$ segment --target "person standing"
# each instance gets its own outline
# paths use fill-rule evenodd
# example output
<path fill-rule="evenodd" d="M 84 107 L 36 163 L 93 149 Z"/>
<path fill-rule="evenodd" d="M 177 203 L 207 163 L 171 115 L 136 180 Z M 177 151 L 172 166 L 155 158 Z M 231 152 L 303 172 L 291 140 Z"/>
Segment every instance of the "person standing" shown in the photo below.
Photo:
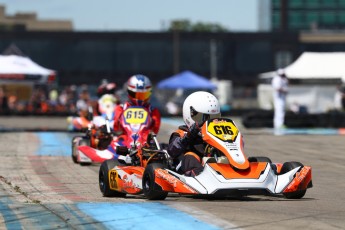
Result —
<path fill-rule="evenodd" d="M 274 115 L 273 124 L 275 129 L 279 129 L 283 127 L 284 125 L 285 114 L 286 98 L 288 91 L 288 80 L 285 73 L 283 69 L 278 69 L 277 72 L 276 76 L 273 77 L 272 82 L 273 91 L 274 107 Z"/>
<path fill-rule="evenodd" d="M 7 97 L 5 89 L 2 87 L 0 87 L 0 113 L 4 113 L 8 112 L 9 108 L 8 101 L 8 97 Z"/>

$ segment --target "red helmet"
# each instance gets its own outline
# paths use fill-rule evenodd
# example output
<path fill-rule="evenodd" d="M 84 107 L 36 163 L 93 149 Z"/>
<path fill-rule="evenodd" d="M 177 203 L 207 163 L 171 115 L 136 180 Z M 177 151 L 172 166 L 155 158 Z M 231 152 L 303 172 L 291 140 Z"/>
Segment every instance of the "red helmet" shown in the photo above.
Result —
<path fill-rule="evenodd" d="M 151 82 L 148 77 L 145 76 L 140 74 L 138 74 L 131 77 L 130 77 L 127 83 L 127 88 L 128 96 L 132 103 L 136 104 L 137 105 L 142 105 L 148 102 L 149 102 L 151 95 L 152 90 L 152 86 Z"/>

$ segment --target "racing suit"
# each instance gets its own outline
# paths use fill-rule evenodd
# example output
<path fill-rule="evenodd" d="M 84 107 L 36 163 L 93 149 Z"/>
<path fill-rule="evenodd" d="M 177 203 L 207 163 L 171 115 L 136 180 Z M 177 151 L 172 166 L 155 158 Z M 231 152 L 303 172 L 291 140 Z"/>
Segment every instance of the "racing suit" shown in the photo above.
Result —
<path fill-rule="evenodd" d="M 116 160 L 119 156 L 116 152 L 116 145 L 123 145 L 123 140 L 121 137 L 122 135 L 126 135 L 125 130 L 122 125 L 121 121 L 121 117 L 126 109 L 131 106 L 136 106 L 128 102 L 126 102 L 122 105 L 118 105 L 115 109 L 115 113 L 113 131 L 117 134 L 119 138 L 118 137 L 117 141 L 112 141 L 112 143 L 108 146 L 108 150 L 112 152 L 114 155 Z M 147 109 L 150 114 L 151 120 L 150 130 L 154 132 L 156 134 L 159 132 L 161 120 L 161 115 L 158 109 L 157 108 L 153 108 L 150 104 L 145 104 L 143 107 Z"/>
<path fill-rule="evenodd" d="M 174 163 L 177 164 L 176 169 L 178 173 L 184 174 L 187 176 L 195 176 L 201 173 L 203 169 L 201 162 L 201 158 L 203 157 L 204 143 L 201 136 L 197 135 L 196 131 L 192 131 L 185 125 L 178 127 L 178 130 L 171 134 L 169 141 L 168 148 L 167 150 L 169 155 L 174 159 Z"/>
<path fill-rule="evenodd" d="M 120 119 L 123 113 L 128 107 L 133 106 L 130 102 L 126 102 L 122 105 L 124 106 L 117 106 L 115 109 L 114 125 L 113 129 L 115 133 L 123 133 L 124 129 L 122 127 L 122 123 L 121 125 Z M 149 111 L 151 119 L 152 119 L 151 126 L 151 130 L 156 134 L 159 132 L 161 120 L 161 115 L 158 109 L 157 108 L 153 108 L 150 104 L 147 104 L 142 107 L 145 107 Z"/>

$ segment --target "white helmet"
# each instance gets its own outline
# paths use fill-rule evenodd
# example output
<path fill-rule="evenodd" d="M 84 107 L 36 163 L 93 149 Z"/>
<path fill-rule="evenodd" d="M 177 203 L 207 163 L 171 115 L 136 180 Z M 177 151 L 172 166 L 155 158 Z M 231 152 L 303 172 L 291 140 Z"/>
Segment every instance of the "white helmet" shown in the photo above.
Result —
<path fill-rule="evenodd" d="M 185 100 L 183 106 L 183 117 L 185 124 L 189 127 L 195 123 L 196 121 L 199 125 L 200 124 L 209 119 L 213 118 L 220 117 L 220 107 L 218 99 L 213 95 L 210 93 L 203 91 L 198 91 L 189 95 Z"/>

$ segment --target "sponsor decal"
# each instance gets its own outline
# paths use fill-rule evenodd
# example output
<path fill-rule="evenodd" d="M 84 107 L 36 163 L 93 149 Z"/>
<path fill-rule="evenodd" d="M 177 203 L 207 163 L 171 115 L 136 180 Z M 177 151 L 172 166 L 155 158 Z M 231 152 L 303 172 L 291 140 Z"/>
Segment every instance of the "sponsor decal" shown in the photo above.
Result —
<path fill-rule="evenodd" d="M 196 193 L 196 191 L 195 191 L 187 185 L 182 182 L 175 177 L 171 175 L 166 171 L 163 169 L 156 169 L 156 177 L 159 178 L 160 178 L 166 181 L 174 187 L 172 188 L 176 188 L 179 185 L 177 184 L 182 184 L 184 188 L 192 193 Z"/>
<path fill-rule="evenodd" d="M 157 178 L 161 178 L 161 179 L 165 180 L 175 188 L 177 185 L 178 179 L 175 177 L 171 175 L 166 171 L 163 169 L 156 169 L 156 174 Z"/>
<path fill-rule="evenodd" d="M 124 175 L 122 179 L 123 179 L 124 183 L 123 184 L 123 189 L 125 190 L 130 189 L 134 189 L 139 187 L 139 185 L 135 183 L 134 176 L 135 178 L 135 175 L 131 175 L 125 174 L 127 175 Z"/>
<path fill-rule="evenodd" d="M 225 123 L 229 121 L 226 120 L 222 120 L 224 119 L 218 120 L 219 119 L 214 119 L 212 122 L 216 124 Z"/>
<path fill-rule="evenodd" d="M 303 181 L 306 177 L 309 171 L 307 168 L 303 168 L 300 172 L 297 172 L 295 177 L 293 181 L 289 184 L 286 190 L 296 191 Z"/>
<path fill-rule="evenodd" d="M 110 171 L 109 172 L 109 185 L 111 189 L 117 190 L 118 188 L 117 182 L 116 180 L 118 176 L 118 172 L 116 170 L 112 170 Z"/>
<path fill-rule="evenodd" d="M 296 173 L 296 177 L 295 178 L 300 182 L 302 182 L 307 175 L 308 174 L 308 170 L 305 168 L 304 167 L 301 171 Z"/>

